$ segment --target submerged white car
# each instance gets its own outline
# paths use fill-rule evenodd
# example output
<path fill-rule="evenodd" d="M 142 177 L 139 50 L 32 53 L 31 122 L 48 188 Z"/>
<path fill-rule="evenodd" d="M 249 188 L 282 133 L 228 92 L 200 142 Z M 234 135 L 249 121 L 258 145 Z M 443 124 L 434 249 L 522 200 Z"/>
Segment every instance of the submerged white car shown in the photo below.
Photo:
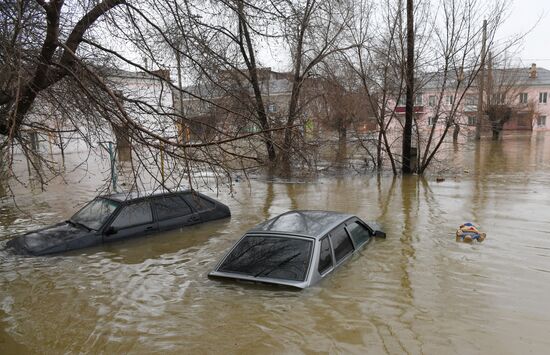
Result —
<path fill-rule="evenodd" d="M 247 232 L 230 250 L 208 276 L 283 285 L 302 289 L 314 285 L 341 265 L 355 252 L 367 244 L 374 237 L 386 237 L 385 233 L 372 228 L 356 216 L 332 211 L 290 211 L 260 224 Z"/>

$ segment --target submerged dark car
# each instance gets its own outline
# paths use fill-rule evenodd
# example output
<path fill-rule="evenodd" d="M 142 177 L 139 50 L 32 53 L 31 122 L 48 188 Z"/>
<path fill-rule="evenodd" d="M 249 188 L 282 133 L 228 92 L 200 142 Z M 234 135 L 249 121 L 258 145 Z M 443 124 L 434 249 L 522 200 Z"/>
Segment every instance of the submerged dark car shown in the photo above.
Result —
<path fill-rule="evenodd" d="M 6 246 L 22 254 L 42 255 L 62 252 L 91 246 L 120 239 L 139 236 L 229 217 L 231 212 L 227 206 L 209 197 L 194 191 L 186 190 L 175 192 L 166 192 L 151 194 L 147 193 L 142 196 L 134 193 L 129 194 L 121 193 L 98 197 L 89 203 L 68 220 L 39 230 L 29 232 L 11 239 Z"/>
<path fill-rule="evenodd" d="M 209 276 L 283 285 L 299 288 L 304 288 L 314 285 L 341 265 L 355 253 L 371 241 L 373 237 L 386 237 L 385 233 L 372 228 L 356 216 L 332 211 L 290 211 L 260 224 L 247 232 L 223 258 Z"/>

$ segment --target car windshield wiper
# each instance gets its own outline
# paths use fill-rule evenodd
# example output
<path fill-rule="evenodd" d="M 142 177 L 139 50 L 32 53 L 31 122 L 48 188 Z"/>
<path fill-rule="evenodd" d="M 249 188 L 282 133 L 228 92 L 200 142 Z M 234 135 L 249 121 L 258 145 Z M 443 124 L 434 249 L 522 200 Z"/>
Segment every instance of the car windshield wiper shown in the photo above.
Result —
<path fill-rule="evenodd" d="M 82 223 L 73 221 L 69 219 L 70 220 L 66 220 L 66 222 L 74 226 L 77 226 L 82 227 L 88 230 L 89 231 L 93 230 L 92 229 L 84 224 Z"/>
<path fill-rule="evenodd" d="M 298 252 L 279 263 L 270 269 L 264 269 L 261 271 L 255 274 L 254 277 L 257 277 L 264 273 L 266 274 L 264 276 L 270 275 L 269 274 L 277 269 L 283 265 L 289 262 L 298 256 L 301 255 L 301 252 Z"/>

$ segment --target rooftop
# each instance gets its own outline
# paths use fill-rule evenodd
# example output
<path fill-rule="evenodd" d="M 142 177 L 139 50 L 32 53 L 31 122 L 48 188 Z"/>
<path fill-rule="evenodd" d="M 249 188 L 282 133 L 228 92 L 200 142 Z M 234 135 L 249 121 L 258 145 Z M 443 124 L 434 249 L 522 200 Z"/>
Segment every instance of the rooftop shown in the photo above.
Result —
<path fill-rule="evenodd" d="M 189 93 L 191 97 L 183 97 L 186 99 L 194 99 L 194 96 L 213 98 L 220 98 L 226 96 L 231 96 L 236 94 L 236 90 L 243 90 L 249 94 L 253 94 L 252 88 L 250 84 L 240 72 L 236 71 L 223 71 L 218 74 L 216 82 L 207 81 L 184 87 L 183 89 L 185 93 Z M 260 69 L 259 83 L 263 93 L 272 95 L 274 94 L 289 93 L 292 89 L 290 73 L 276 72 L 269 69 Z"/>
<path fill-rule="evenodd" d="M 518 68 L 493 68 L 492 71 L 494 85 L 509 86 L 523 86 L 527 87 L 532 86 L 550 86 L 550 70 L 540 67 L 535 67 L 536 71 L 536 77 L 531 78 L 530 75 L 532 68 L 530 67 L 522 67 Z M 418 78 L 420 80 L 419 85 L 419 89 L 426 90 L 439 89 L 443 83 L 444 73 L 436 72 L 426 73 Z M 457 74 L 453 71 L 448 71 L 447 76 L 446 87 L 454 87 L 457 83 Z M 471 72 L 464 72 L 465 81 L 468 81 L 473 73 Z M 472 80 L 472 87 L 477 87 L 477 80 Z M 485 75 L 488 75 L 487 70 Z"/>

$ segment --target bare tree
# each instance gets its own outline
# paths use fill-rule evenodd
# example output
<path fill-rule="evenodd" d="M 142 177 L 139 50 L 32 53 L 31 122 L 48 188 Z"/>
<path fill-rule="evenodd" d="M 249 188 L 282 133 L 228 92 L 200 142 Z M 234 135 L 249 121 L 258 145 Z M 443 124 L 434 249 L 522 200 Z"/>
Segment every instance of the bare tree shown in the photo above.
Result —
<path fill-rule="evenodd" d="M 372 3 L 364 1 L 356 2 L 354 10 L 355 20 L 349 23 L 346 32 L 349 42 L 354 45 L 353 49 L 342 53 L 344 63 L 351 68 L 358 78 L 360 88 L 365 94 L 367 102 L 378 126 L 378 136 L 376 142 L 376 165 L 379 170 L 384 169 L 383 151 L 388 158 L 392 171 L 397 175 L 397 166 L 393 146 L 395 142 L 394 133 L 390 134 L 391 128 L 395 124 L 397 103 L 401 100 L 404 88 L 404 44 L 405 36 L 403 16 L 404 10 L 402 1 L 395 2 L 388 0 L 381 4 L 381 8 L 376 11 L 377 16 L 373 16 Z"/>
<path fill-rule="evenodd" d="M 261 164 L 255 152 L 243 147 L 238 142 L 261 137 L 268 143 L 268 155 L 273 158 L 269 127 L 264 124 L 259 132 L 232 132 L 218 128 L 217 123 L 197 121 L 183 113 L 173 110 L 172 103 L 161 102 L 160 97 L 185 94 L 222 112 L 245 118 L 243 113 L 221 105 L 208 95 L 199 95 L 182 87 L 183 80 L 176 86 L 166 68 L 173 67 L 174 53 L 181 59 L 177 69 L 184 65 L 197 78 L 210 76 L 218 68 L 214 42 L 207 51 L 199 52 L 195 43 L 208 40 L 195 30 L 197 25 L 193 6 L 205 8 L 187 1 L 181 3 L 161 0 L 136 5 L 122 0 L 91 1 L 70 7 L 61 1 L 11 1 L 2 7 L 1 45 L 8 50 L 3 51 L 0 104 L 0 127 L 1 143 L 10 161 L 17 149 L 22 149 L 27 156 L 41 160 L 55 174 L 55 165 L 33 148 L 33 136 L 27 137 L 26 131 L 35 130 L 48 133 L 74 132 L 92 149 L 98 149 L 99 142 L 109 140 L 123 133 L 134 158 L 130 168 L 134 181 L 150 175 L 157 185 L 166 185 L 168 176 L 177 185 L 183 181 L 177 177 L 183 174 L 189 177 L 187 183 L 192 186 L 191 174 L 207 169 L 228 177 L 232 170 L 249 168 Z M 125 85 L 112 79 L 125 72 L 132 73 L 137 71 L 152 80 L 160 91 L 156 98 L 146 97 L 147 93 L 128 93 L 119 89 Z M 213 132 L 199 142 L 183 142 L 175 139 L 175 125 L 183 122 L 187 127 L 198 127 L 201 132 Z M 243 7 L 231 7 L 235 17 L 241 35 L 236 38 L 250 58 L 255 54 L 244 38 L 247 18 L 243 17 Z M 230 49 L 222 54 L 229 59 L 233 54 Z M 251 64 L 248 73 L 256 73 L 255 64 Z M 61 127 L 54 122 L 64 122 Z"/>
<path fill-rule="evenodd" d="M 282 161 L 288 171 L 293 158 L 300 156 L 307 163 L 312 153 L 305 147 L 300 128 L 313 117 L 307 110 L 322 96 L 331 111 L 329 125 L 338 129 L 341 147 L 347 140 L 347 129 L 356 117 L 372 114 L 377 121 L 376 164 L 381 169 L 386 155 L 395 174 L 399 163 L 411 167 L 407 140 L 417 144 L 420 154 L 417 161 L 418 172 L 423 173 L 435 156 L 450 129 L 458 123 L 460 104 L 479 72 L 481 18 L 486 16 L 489 24 L 487 49 L 494 48 L 494 35 L 502 19 L 506 4 L 496 0 L 488 5 L 480 0 L 443 0 L 438 7 L 421 1 L 406 8 L 403 0 L 384 0 L 377 4 L 383 11 L 370 11 L 372 5 L 365 1 L 282 0 L 261 2 L 230 0 L 207 2 L 192 0 L 147 0 L 138 3 L 121 0 L 89 0 L 69 4 L 59 0 L 6 0 L 0 6 L 0 144 L 8 172 L 18 149 L 25 153 L 36 170 L 46 169 L 54 175 L 61 173 L 52 160 L 37 150 L 35 132 L 58 138 L 59 147 L 63 153 L 68 140 L 79 139 L 92 151 L 101 151 L 100 142 L 118 140 L 130 148 L 129 172 L 134 184 L 147 176 L 155 186 L 186 183 L 193 186 L 193 175 L 212 171 L 217 178 L 231 179 L 232 173 Z M 410 136 L 411 121 L 401 121 L 397 108 L 407 86 L 407 118 L 413 113 L 412 127 L 418 127 L 413 99 L 429 87 L 439 92 L 431 114 L 442 129 L 431 126 L 427 133 L 417 129 L 416 136 Z M 274 73 L 258 60 L 260 44 L 274 50 L 288 49 L 290 60 L 288 73 Z M 289 84 L 286 107 L 275 115 L 269 109 L 270 75 L 282 76 Z M 155 92 L 134 92 L 124 89 L 123 75 L 150 83 Z M 404 19 L 406 14 L 417 24 L 407 38 Z M 347 97 L 366 97 L 369 110 Z M 402 162 L 396 145 L 403 144 Z M 42 185 L 51 177 L 40 175 Z M 338 70 L 343 62 L 347 70 Z M 443 103 L 450 96 L 450 105 Z"/>
<path fill-rule="evenodd" d="M 473 86 L 481 68 L 480 61 L 487 53 L 481 53 L 483 17 L 488 19 L 487 38 L 488 44 L 485 50 L 495 46 L 495 35 L 502 22 L 507 4 L 497 1 L 489 5 L 479 1 L 469 1 L 445 0 L 440 9 L 432 15 L 433 21 L 432 34 L 436 40 L 428 53 L 434 53 L 426 62 L 437 65 L 437 70 L 431 73 L 426 73 L 424 83 L 418 83 L 419 90 L 437 90 L 436 101 L 430 109 L 432 122 L 441 124 L 432 124 L 426 135 L 419 131 L 418 146 L 419 155 L 418 162 L 418 172 L 423 174 L 432 161 L 445 140 L 449 130 L 457 124 L 462 112 L 462 103 L 466 95 Z"/>
<path fill-rule="evenodd" d="M 506 123 L 515 118 L 526 127 L 531 128 L 533 117 L 535 113 L 535 104 L 534 99 L 529 100 L 526 90 L 529 80 L 536 79 L 537 74 L 536 67 L 532 67 L 529 71 L 525 69 L 511 67 L 510 62 L 504 55 L 496 69 L 495 62 L 490 53 L 489 58 L 487 91 L 487 103 L 484 108 L 485 113 L 489 122 L 491 128 L 493 140 L 498 140 Z"/>
<path fill-rule="evenodd" d="M 6 42 L 7 33 L 3 34 L 3 47 L 13 46 L 6 61 L 2 63 L 3 70 L 8 74 L 3 77 L 2 88 L 0 126 L 0 134 L 16 140 L 20 139 L 20 131 L 27 113 L 32 106 L 39 93 L 51 87 L 70 74 L 75 68 L 78 62 L 73 54 L 77 51 L 87 30 L 102 16 L 117 6 L 123 4 L 124 0 L 104 0 L 98 3 L 88 11 L 70 28 L 60 28 L 68 22 L 62 18 L 63 1 L 59 0 L 45 1 L 37 0 L 40 10 L 30 2 L 12 2 L 7 4 L 6 9 L 10 16 L 2 17 L 7 23 L 2 27 L 8 31 L 13 31 L 13 37 Z M 46 22 L 37 27 L 45 31 L 37 38 L 32 38 L 28 32 L 33 23 L 42 21 Z M 12 22 L 11 18 L 17 19 Z"/>
<path fill-rule="evenodd" d="M 313 75 L 313 71 L 326 57 L 350 48 L 349 46 L 340 46 L 340 40 L 345 28 L 346 23 L 351 20 L 351 13 L 348 2 L 307 0 L 303 2 L 296 2 L 287 0 L 279 12 L 282 20 L 281 24 L 284 28 L 284 37 L 289 43 L 292 60 L 292 91 L 289 99 L 284 140 L 282 147 L 285 153 L 282 157 L 284 170 L 289 171 L 292 152 L 293 140 L 295 136 L 294 125 L 304 111 L 305 107 L 299 105 L 302 89 L 307 80 Z"/>

